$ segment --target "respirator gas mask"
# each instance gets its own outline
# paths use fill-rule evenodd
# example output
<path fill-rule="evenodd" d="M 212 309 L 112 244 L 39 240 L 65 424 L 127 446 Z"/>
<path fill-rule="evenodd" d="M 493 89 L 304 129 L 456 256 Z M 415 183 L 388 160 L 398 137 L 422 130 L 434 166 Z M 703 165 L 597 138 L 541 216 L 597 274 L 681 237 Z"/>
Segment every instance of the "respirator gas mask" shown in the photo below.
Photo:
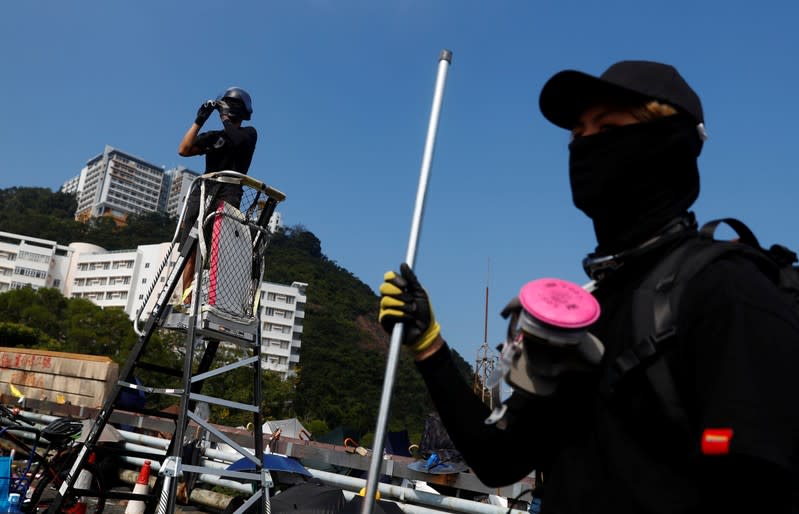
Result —
<path fill-rule="evenodd" d="M 549 396 L 555 392 L 559 383 L 567 374 L 593 371 L 599 363 L 604 352 L 604 345 L 586 329 L 599 318 L 600 312 L 599 304 L 592 294 L 579 285 L 559 279 L 546 278 L 532 281 L 523 286 L 517 296 L 511 300 L 501 313 L 509 322 L 506 341 L 498 347 L 500 358 L 497 366 L 485 385 L 491 390 L 493 411 L 484 423 L 495 424 L 499 428 L 506 428 L 505 416 L 509 407 L 500 399 L 500 388 L 503 381 L 511 387 L 536 396 Z"/>

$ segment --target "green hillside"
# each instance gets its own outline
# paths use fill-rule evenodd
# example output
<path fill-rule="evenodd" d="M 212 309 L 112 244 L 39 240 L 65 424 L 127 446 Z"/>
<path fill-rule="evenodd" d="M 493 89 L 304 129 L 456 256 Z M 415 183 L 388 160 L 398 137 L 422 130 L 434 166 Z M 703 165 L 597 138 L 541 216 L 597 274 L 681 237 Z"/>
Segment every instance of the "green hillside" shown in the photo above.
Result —
<path fill-rule="evenodd" d="M 0 190 L 0 230 L 56 241 L 62 244 L 80 242 L 96 244 L 108 250 L 117 250 L 134 248 L 139 245 L 152 244 L 171 240 L 175 230 L 175 221 L 162 214 L 152 213 L 130 216 L 128 226 L 118 228 L 110 218 L 99 218 L 85 224 L 74 220 L 73 216 L 77 205 L 75 196 L 49 190 L 45 188 L 26 188 L 16 187 Z"/>
<path fill-rule="evenodd" d="M 274 237 L 267 251 L 266 280 L 279 283 L 304 282 L 309 284 L 298 375 L 292 392 L 281 386 L 281 394 L 290 401 L 270 397 L 265 415 L 272 417 L 295 416 L 316 427 L 347 425 L 365 434 L 374 430 L 385 370 L 388 338 L 376 321 L 378 298 L 367 285 L 322 253 L 320 240 L 306 227 L 294 226 L 283 230 Z M 37 188 L 13 188 L 0 191 L 0 230 L 53 240 L 65 245 L 74 241 L 92 242 L 108 249 L 122 249 L 171 239 L 176 221 L 157 215 L 132 217 L 127 227 L 120 229 L 104 221 L 84 226 L 70 219 L 75 204 L 72 196 Z M 6 345 L 38 346 L 72 350 L 78 328 L 102 332 L 102 322 L 95 327 L 68 327 L 73 312 L 101 311 L 84 300 L 55 298 L 57 291 L 0 293 L 0 337 Z M 403 352 L 396 378 L 389 429 L 408 428 L 413 435 L 421 433 L 424 415 L 432 409 L 429 398 L 409 355 Z M 122 319 L 104 319 L 113 314 L 98 312 L 93 317 L 115 327 L 114 332 L 125 344 L 109 344 L 107 334 L 98 334 L 104 343 L 92 347 L 92 353 L 108 353 L 121 362 L 135 338 Z M 63 314 L 53 317 L 54 309 L 47 312 L 46 302 L 58 303 Z M 457 356 L 465 375 L 471 373 L 469 365 Z M 93 334 L 81 334 L 81 340 L 91 340 Z"/>

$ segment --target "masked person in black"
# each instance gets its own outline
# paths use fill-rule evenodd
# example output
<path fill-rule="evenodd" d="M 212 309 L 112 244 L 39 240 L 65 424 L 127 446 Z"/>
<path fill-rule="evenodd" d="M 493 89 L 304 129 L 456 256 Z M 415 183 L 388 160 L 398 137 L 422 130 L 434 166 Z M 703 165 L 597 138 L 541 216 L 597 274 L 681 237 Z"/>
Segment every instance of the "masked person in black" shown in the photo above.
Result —
<path fill-rule="evenodd" d="M 634 293 L 659 260 L 698 234 L 690 208 L 700 192 L 697 160 L 706 137 L 700 99 L 673 66 L 647 61 L 618 62 L 598 77 L 568 69 L 553 76 L 543 87 L 539 100 L 542 113 L 550 122 L 571 132 L 569 171 L 574 205 L 592 219 L 598 244 L 583 264 L 597 285 L 592 293 L 602 312 L 588 329 L 605 347 L 595 366 L 557 375 L 554 393 L 534 385 L 526 391 L 517 388 L 505 402 L 502 423 L 484 422 L 491 414 L 458 373 L 435 320 L 428 296 L 407 264 L 385 275 L 381 289 L 380 321 L 387 331 L 403 322 L 403 343 L 410 348 L 450 437 L 478 477 L 490 487 L 511 484 L 535 470 L 543 472 L 542 513 L 644 513 L 799 512 L 797 470 L 799 426 L 796 400 L 799 390 L 799 321 L 770 278 L 747 257 L 731 252 L 703 269 L 687 284 L 677 315 L 680 324 L 659 360 L 668 368 L 685 414 L 684 424 L 677 424 L 649 378 L 649 369 L 663 369 L 641 357 L 642 364 L 618 381 L 618 363 L 636 346 Z M 526 346 L 529 362 L 540 358 Z"/>
<path fill-rule="evenodd" d="M 181 140 L 178 151 L 181 156 L 188 157 L 198 155 L 205 155 L 205 174 L 220 171 L 234 171 L 245 174 L 248 172 L 257 142 L 257 130 L 252 126 L 242 127 L 242 121 L 250 119 L 253 111 L 251 97 L 245 90 L 237 87 L 230 87 L 215 100 L 209 100 L 203 103 L 198 110 L 195 120 Z M 199 181 L 195 181 L 190 192 L 181 227 L 181 243 L 185 240 L 199 213 L 200 192 Z M 240 186 L 227 184 L 218 184 L 206 191 L 206 197 L 224 201 L 238 208 L 241 199 L 242 191 Z M 187 259 L 182 275 L 184 291 L 181 302 L 187 306 L 191 301 L 191 285 L 195 272 L 195 253 L 193 252 Z M 215 110 L 219 111 L 219 115 L 223 125 L 223 130 L 215 130 L 199 133 L 200 129 Z"/>

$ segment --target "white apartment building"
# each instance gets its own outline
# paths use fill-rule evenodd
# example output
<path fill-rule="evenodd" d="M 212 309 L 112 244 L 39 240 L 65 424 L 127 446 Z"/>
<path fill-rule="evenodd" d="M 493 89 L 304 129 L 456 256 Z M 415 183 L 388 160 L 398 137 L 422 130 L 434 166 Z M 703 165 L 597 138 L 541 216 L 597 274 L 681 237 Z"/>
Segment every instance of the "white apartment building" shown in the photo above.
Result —
<path fill-rule="evenodd" d="M 165 171 L 166 181 L 168 188 L 165 205 L 163 211 L 171 217 L 175 217 L 179 216 L 186 197 L 189 193 L 191 184 L 195 178 L 199 176 L 199 174 L 181 166 Z"/>
<path fill-rule="evenodd" d="M 68 194 L 77 194 L 81 188 L 80 180 L 82 175 L 80 174 L 67 180 L 60 188 L 60 192 Z"/>
<path fill-rule="evenodd" d="M 165 281 L 165 274 L 159 279 L 156 274 L 160 265 L 170 248 L 170 243 L 164 243 L 139 246 L 136 250 L 108 251 L 98 246 L 85 243 L 73 243 L 69 247 L 72 251 L 72 258 L 65 286 L 63 292 L 65 296 L 73 298 L 87 298 L 103 308 L 111 307 L 122 308 L 132 320 L 155 280 L 160 280 L 162 285 Z"/>
<path fill-rule="evenodd" d="M 70 251 L 68 247 L 52 241 L 0 231 L 0 292 L 27 287 L 35 289 L 43 287 L 51 287 L 62 289 L 65 281 L 70 255 Z"/>
<path fill-rule="evenodd" d="M 102 216 L 109 216 L 122 223 L 129 214 L 159 211 L 164 181 L 164 173 L 163 169 L 139 158 L 106 145 L 103 153 L 89 160 L 81 171 L 76 188 L 78 205 L 75 215 L 76 219 L 84 221 L 90 218 Z M 71 184 L 74 179 L 70 179 L 62 188 Z"/>
<path fill-rule="evenodd" d="M 299 282 L 294 282 L 289 286 L 264 282 L 260 292 L 263 309 L 261 317 L 261 331 L 262 353 L 265 357 L 262 364 L 265 369 L 281 373 L 284 378 L 293 375 L 299 360 L 305 313 L 307 283 Z"/>
<path fill-rule="evenodd" d="M 176 258 L 169 243 L 141 245 L 134 250 L 110 251 L 90 243 L 73 243 L 67 246 L 51 241 L 0 231 L 0 292 L 26 287 L 34 288 L 49 287 L 58 289 L 68 298 L 85 298 L 103 308 L 120 308 L 133 320 L 145 300 L 150 298 L 143 313 L 152 309 L 158 293 L 164 285 Z M 280 373 L 284 379 L 291 376 L 299 362 L 306 300 L 306 283 L 295 282 L 290 285 L 262 282 L 260 290 L 261 319 L 262 365 L 264 369 Z"/>

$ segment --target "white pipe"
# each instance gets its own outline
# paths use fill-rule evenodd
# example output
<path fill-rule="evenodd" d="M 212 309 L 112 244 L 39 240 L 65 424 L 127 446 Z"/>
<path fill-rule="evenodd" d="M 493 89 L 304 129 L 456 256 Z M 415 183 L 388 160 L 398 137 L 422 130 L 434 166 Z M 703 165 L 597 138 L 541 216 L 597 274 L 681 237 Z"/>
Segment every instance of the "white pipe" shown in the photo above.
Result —
<path fill-rule="evenodd" d="M 223 486 L 241 492 L 252 494 L 252 485 L 222 478 L 217 475 L 203 473 L 198 475 L 198 480 L 209 484 Z M 140 468 L 146 459 L 135 457 L 123 456 L 119 459 Z M 215 463 L 211 461 L 205 461 L 203 465 L 210 468 L 227 469 L 226 465 L 222 463 Z M 156 472 L 160 471 L 161 463 L 157 461 L 151 461 L 151 471 Z"/>
<path fill-rule="evenodd" d="M 223 510 L 228 504 L 231 499 L 230 496 L 215 492 L 198 488 L 194 488 L 191 492 L 189 498 L 191 502 L 219 510 Z M 405 514 L 450 514 L 445 511 L 438 510 L 406 503 L 394 502 Z M 137 472 L 130 470 L 121 470 L 118 477 L 124 482 L 131 485 L 135 484 L 138 476 Z M 348 503 L 359 494 L 352 491 L 342 490 L 342 494 Z M 252 494 L 251 489 L 236 489 L 241 492 L 248 495 Z M 151 477 L 150 482 L 152 488 L 155 482 L 155 477 Z M 279 493 L 272 498 L 279 497 Z"/>
<path fill-rule="evenodd" d="M 454 511 L 472 514 L 506 514 L 509 509 L 496 506 L 453 497 L 444 496 L 388 484 L 378 483 L 378 490 L 382 496 L 386 496 L 397 499 L 403 502 L 412 502 L 426 505 L 450 512 Z M 317 470 L 309 469 L 313 476 L 324 483 L 351 490 L 358 491 L 365 486 L 367 480 Z M 525 511 L 512 509 L 511 514 L 525 514 Z"/>
<path fill-rule="evenodd" d="M 378 483 L 378 489 L 382 497 L 395 499 L 402 510 L 407 514 L 439 514 L 443 511 L 450 512 L 461 512 L 467 514 L 508 514 L 508 508 L 458 498 L 434 494 L 389 484 Z M 169 445 L 169 440 L 117 429 L 123 440 L 125 448 L 132 451 L 149 452 L 159 455 L 165 455 L 165 450 Z M 345 496 L 352 492 L 360 491 L 366 484 L 366 480 L 327 472 L 306 467 L 312 476 L 324 484 L 346 489 Z M 203 467 L 218 469 L 226 469 L 229 464 L 242 458 L 239 453 L 206 448 L 202 455 L 211 458 L 200 461 Z M 211 474 L 198 474 L 198 481 L 224 487 L 247 494 L 252 494 L 252 485 L 227 479 Z M 45 424 L 57 418 L 52 416 L 26 412 L 25 416 Z M 120 459 L 139 468 L 144 464 L 145 458 L 122 456 Z M 152 472 L 159 472 L 161 463 L 153 458 L 151 465 Z M 521 510 L 511 509 L 510 514 L 527 514 Z M 404 502 L 412 502 L 420 505 L 414 505 Z M 26 436 L 31 434 L 21 433 Z"/>
<path fill-rule="evenodd" d="M 408 514 L 433 514 L 443 512 L 461 512 L 469 514 L 507 514 L 509 509 L 464 499 L 434 494 L 389 484 L 379 483 L 378 489 L 382 497 L 395 499 L 402 510 Z M 350 492 L 359 491 L 365 487 L 366 480 L 308 468 L 312 476 L 324 484 L 346 489 Z M 247 494 L 252 494 L 252 489 L 250 485 L 228 480 L 212 474 L 200 474 L 197 479 L 208 484 L 223 486 Z M 205 459 L 201 462 L 201 466 L 218 469 L 226 469 L 228 464 Z M 124 461 L 140 467 L 145 459 L 132 457 L 122 457 Z M 157 472 L 161 465 L 157 462 L 151 462 L 152 469 Z M 510 514 L 526 514 L 525 511 L 512 509 Z M 405 502 L 409 502 L 434 508 L 434 510 L 411 504 Z M 216 451 L 217 453 L 230 455 L 230 453 Z"/>

